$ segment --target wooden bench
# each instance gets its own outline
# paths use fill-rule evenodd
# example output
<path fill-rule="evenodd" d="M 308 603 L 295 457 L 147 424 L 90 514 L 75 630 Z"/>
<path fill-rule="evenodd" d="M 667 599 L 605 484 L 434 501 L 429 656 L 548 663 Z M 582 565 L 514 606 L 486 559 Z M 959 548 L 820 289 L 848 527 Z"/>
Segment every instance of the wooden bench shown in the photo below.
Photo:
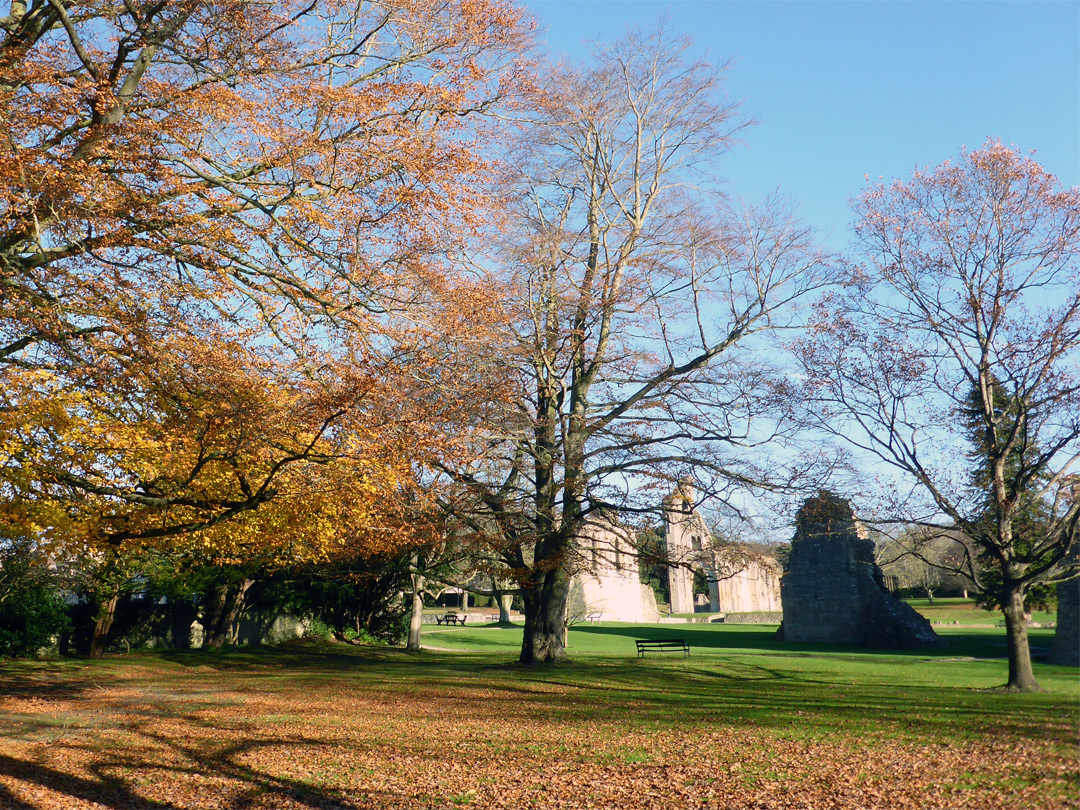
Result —
<path fill-rule="evenodd" d="M 658 640 L 636 640 L 638 657 L 644 657 L 646 650 L 661 652 L 668 651 L 684 651 L 685 657 L 689 657 L 690 651 L 690 647 L 688 643 L 685 639 L 660 639 Z"/>
<path fill-rule="evenodd" d="M 467 615 L 460 615 L 455 612 L 449 612 L 436 618 L 437 625 L 452 625 L 456 624 L 464 626 L 466 622 Z"/>

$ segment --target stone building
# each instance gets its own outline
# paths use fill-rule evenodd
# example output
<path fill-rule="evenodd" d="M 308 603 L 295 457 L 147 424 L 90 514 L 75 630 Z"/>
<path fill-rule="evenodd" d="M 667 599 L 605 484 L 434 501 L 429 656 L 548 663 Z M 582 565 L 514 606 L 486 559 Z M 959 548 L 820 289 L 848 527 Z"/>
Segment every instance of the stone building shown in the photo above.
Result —
<path fill-rule="evenodd" d="M 694 507 L 694 492 L 689 481 L 682 481 L 677 490 L 664 499 L 665 537 L 668 557 L 673 564 L 668 567 L 669 588 L 671 597 L 671 613 L 690 613 L 694 611 L 693 582 L 695 571 L 703 571 L 709 583 L 709 608 L 711 612 L 773 612 L 781 610 L 780 587 L 781 568 L 774 559 L 745 553 L 736 549 L 718 549 L 713 546 L 710 529 Z"/>
<path fill-rule="evenodd" d="M 695 606 L 693 590 L 694 570 L 699 569 L 711 569 L 712 561 L 706 551 L 710 543 L 710 532 L 703 518 L 694 510 L 694 493 L 690 483 L 683 480 L 678 488 L 663 500 L 665 542 L 668 558 L 672 564 L 668 566 L 668 578 L 670 598 L 670 612 L 675 613 L 693 613 Z M 718 603 L 719 597 L 714 582 L 710 582 L 710 609 Z"/>
<path fill-rule="evenodd" d="M 1057 585 L 1058 603 L 1056 621 L 1055 639 L 1049 658 L 1052 663 L 1071 666 L 1080 666 L 1080 579 L 1074 579 Z"/>
<path fill-rule="evenodd" d="M 781 582 L 783 621 L 777 634 L 785 641 L 858 644 L 881 648 L 912 648 L 941 646 L 945 644 L 932 629 L 928 621 L 907 604 L 895 598 L 885 588 L 881 572 L 874 559 L 873 544 L 862 525 L 858 523 L 848 502 L 828 492 L 822 492 L 819 496 L 806 500 L 797 515 L 797 525 L 786 570 Z"/>
<path fill-rule="evenodd" d="M 639 623 L 656 623 L 659 617 L 655 596 L 651 588 L 640 581 L 637 551 L 627 530 L 608 519 L 600 518 L 589 523 L 578 542 L 578 572 L 572 580 L 569 610 L 580 615 L 570 617 L 578 620 L 597 613 L 603 620 Z"/>

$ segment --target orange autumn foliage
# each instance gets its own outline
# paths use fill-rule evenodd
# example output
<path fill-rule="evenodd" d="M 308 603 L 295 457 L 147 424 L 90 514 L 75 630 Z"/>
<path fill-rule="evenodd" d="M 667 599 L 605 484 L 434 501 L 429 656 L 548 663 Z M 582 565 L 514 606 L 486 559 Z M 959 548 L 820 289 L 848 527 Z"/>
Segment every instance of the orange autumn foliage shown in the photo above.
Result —
<path fill-rule="evenodd" d="M 521 54 L 529 33 L 518 11 L 502 0 L 454 3 L 408 0 L 381 3 L 190 1 L 171 3 L 13 3 L 0 24 L 0 108 L 5 121 L 0 176 L 0 517 L 13 531 L 56 541 L 229 543 L 231 522 L 256 509 L 234 529 L 267 542 L 293 531 L 318 548 L 342 529 L 386 524 L 380 505 L 408 479 L 409 462 L 442 441 L 455 400 L 425 411 L 416 407 L 447 341 L 463 333 L 459 312 L 483 313 L 491 304 L 480 288 L 450 273 L 445 258 L 484 222 L 490 165 L 480 145 L 497 120 L 485 112 L 518 106 L 530 84 Z"/>

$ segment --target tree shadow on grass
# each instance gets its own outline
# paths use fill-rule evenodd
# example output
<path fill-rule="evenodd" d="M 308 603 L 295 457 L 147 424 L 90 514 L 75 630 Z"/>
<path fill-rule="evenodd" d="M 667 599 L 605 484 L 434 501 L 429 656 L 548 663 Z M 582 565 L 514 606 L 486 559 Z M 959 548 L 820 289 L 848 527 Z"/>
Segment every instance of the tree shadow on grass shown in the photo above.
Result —
<path fill-rule="evenodd" d="M 780 655 L 836 653 L 860 655 L 907 655 L 935 658 L 954 658 L 959 655 L 973 657 L 996 659 L 1006 657 L 1004 631 L 991 629 L 981 632 L 966 631 L 961 634 L 944 636 L 949 646 L 938 648 L 893 649 L 864 647 L 854 644 L 834 644 L 787 642 L 775 638 L 775 626 L 752 625 L 716 627 L 696 627 L 692 624 L 682 625 L 592 625 L 574 627 L 574 633 L 627 638 L 627 651 L 637 654 L 632 641 L 638 639 L 652 640 L 668 638 L 685 638 L 693 649 L 764 651 Z M 1039 634 L 1032 633 L 1034 639 L 1042 638 Z"/>
<path fill-rule="evenodd" d="M 35 761 L 0 754 L 0 777 L 22 781 L 57 793 L 64 797 L 57 806 L 74 806 L 91 802 L 120 810 L 185 807 L 187 801 L 151 799 L 139 793 L 131 782 L 116 774 L 152 774 L 156 786 L 171 778 L 195 795 L 202 790 L 219 790 L 223 779 L 229 789 L 229 806 L 240 808 L 250 806 L 291 806 L 356 808 L 344 791 L 320 788 L 295 778 L 262 771 L 241 762 L 242 758 L 263 748 L 306 750 L 330 745 L 321 739 L 294 736 L 244 740 L 221 748 L 214 746 L 212 740 L 202 739 L 206 747 L 153 731 L 148 724 L 165 717 L 201 727 L 214 728 L 214 724 L 181 712 L 154 711 L 145 723 L 124 723 L 124 730 L 150 745 L 150 750 L 170 752 L 154 761 L 145 757 L 145 748 L 126 746 L 95 747 L 84 740 L 50 745 L 50 754 L 55 757 L 69 748 L 83 763 L 89 753 L 93 759 L 81 766 L 92 776 L 81 776 L 55 769 Z M 0 784 L 0 806 L 23 809 L 40 807 L 16 798 L 12 790 Z M 394 807 L 398 802 L 383 790 L 379 806 Z M 210 784 L 203 786 L 190 780 L 208 776 Z"/>

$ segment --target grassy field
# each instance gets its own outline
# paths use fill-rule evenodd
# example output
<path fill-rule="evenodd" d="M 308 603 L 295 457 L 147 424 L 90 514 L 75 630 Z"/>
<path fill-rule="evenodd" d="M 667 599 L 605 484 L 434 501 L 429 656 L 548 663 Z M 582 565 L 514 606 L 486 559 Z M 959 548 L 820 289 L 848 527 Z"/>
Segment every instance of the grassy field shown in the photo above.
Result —
<path fill-rule="evenodd" d="M 950 624 L 996 626 L 1004 620 L 1000 611 L 988 611 L 978 607 L 972 599 L 949 598 L 945 599 L 935 599 L 932 605 L 927 599 L 910 599 L 906 601 L 932 622 Z M 1057 616 L 1054 612 L 1032 611 L 1031 621 L 1035 623 L 1053 622 Z"/>
<path fill-rule="evenodd" d="M 478 627 L 425 629 L 426 652 L 332 644 L 208 653 L 133 654 L 99 661 L 6 662 L 0 665 L 0 808 L 149 808 L 714 807 L 1061 808 L 1078 806 L 1078 672 L 1040 664 L 1036 671 L 1045 692 L 1017 695 L 993 689 L 1006 679 L 1002 630 L 951 627 L 951 647 L 940 652 L 888 654 L 825 646 L 779 644 L 768 626 L 691 625 L 676 627 L 605 624 L 577 627 L 569 634 L 573 664 L 526 669 L 514 664 L 521 628 Z M 675 635 L 689 638 L 693 654 L 635 657 L 633 639 Z M 1031 643 L 1048 647 L 1052 631 L 1034 630 Z"/>

